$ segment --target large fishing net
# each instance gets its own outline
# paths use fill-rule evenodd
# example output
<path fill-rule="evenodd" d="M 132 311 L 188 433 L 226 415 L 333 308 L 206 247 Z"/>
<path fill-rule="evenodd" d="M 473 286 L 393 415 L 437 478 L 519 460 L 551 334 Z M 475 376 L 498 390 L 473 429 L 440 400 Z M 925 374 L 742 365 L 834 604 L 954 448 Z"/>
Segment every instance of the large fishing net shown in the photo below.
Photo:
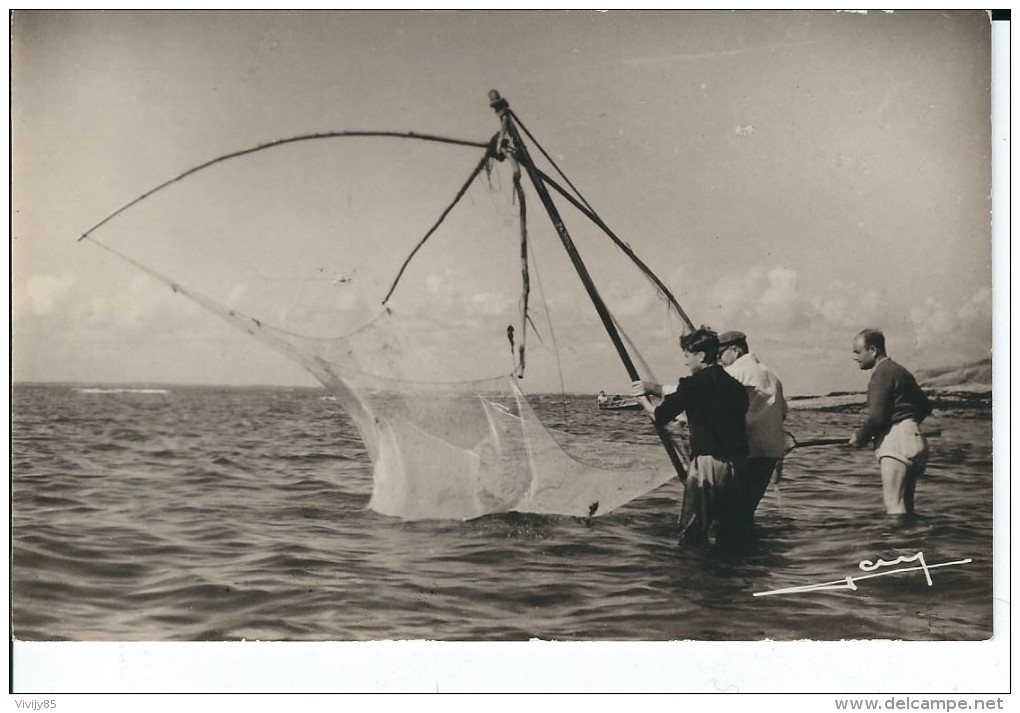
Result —
<path fill-rule="evenodd" d="M 407 519 L 468 518 L 510 511 L 590 517 L 603 515 L 677 477 L 676 468 L 644 411 L 599 411 L 594 396 L 601 388 L 624 393 L 631 380 L 562 243 L 518 164 L 495 150 L 501 137 L 462 147 L 395 137 L 341 138 L 296 142 L 213 162 L 156 192 L 88 232 L 88 238 L 304 368 L 325 387 L 357 427 L 373 465 L 373 490 L 369 507 L 380 513 Z M 633 365 L 643 378 L 656 379 L 651 364 L 671 381 L 676 376 L 676 342 L 686 319 L 620 246 L 595 225 L 583 199 L 557 197 L 575 244 Z"/>

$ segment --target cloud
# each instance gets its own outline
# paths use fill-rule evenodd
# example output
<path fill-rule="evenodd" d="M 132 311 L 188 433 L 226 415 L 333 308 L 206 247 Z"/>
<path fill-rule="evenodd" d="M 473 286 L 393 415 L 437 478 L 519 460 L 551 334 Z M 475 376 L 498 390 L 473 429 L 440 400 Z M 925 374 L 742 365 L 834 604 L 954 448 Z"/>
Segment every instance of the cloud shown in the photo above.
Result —
<path fill-rule="evenodd" d="M 707 313 L 723 327 L 789 334 L 794 339 L 810 329 L 815 339 L 839 338 L 867 326 L 879 326 L 905 320 L 920 326 L 931 312 L 935 313 L 935 329 L 946 330 L 941 305 L 926 304 L 914 307 L 909 313 L 901 310 L 875 289 L 865 291 L 837 280 L 825 283 L 819 291 L 806 291 L 797 270 L 782 266 L 771 267 L 757 265 L 740 274 L 727 276 L 716 281 L 708 291 Z M 982 302 L 977 295 L 967 310 L 980 310 Z"/>
<path fill-rule="evenodd" d="M 817 291 L 806 290 L 797 271 L 786 267 L 756 265 L 743 272 L 720 278 L 706 291 L 705 304 L 695 305 L 695 312 L 716 329 L 739 329 L 748 333 L 754 345 L 771 345 L 776 348 L 810 341 L 827 349 L 835 350 L 861 328 L 873 327 L 885 330 L 892 349 L 907 362 L 921 366 L 933 366 L 961 362 L 985 356 L 991 339 L 992 296 L 990 287 L 981 287 L 958 307 L 933 298 L 909 305 L 892 302 L 884 290 L 872 289 L 862 292 L 859 287 L 838 281 L 823 284 Z"/>
<path fill-rule="evenodd" d="M 507 314 L 511 306 L 506 298 L 500 295 L 489 292 L 473 294 L 470 299 L 471 304 L 484 316 L 498 316 Z"/>
<path fill-rule="evenodd" d="M 910 310 L 909 321 L 913 328 L 915 344 L 919 348 L 925 349 L 934 347 L 959 350 L 970 344 L 990 344 L 991 339 L 992 299 L 991 289 L 983 286 L 967 301 L 955 310 L 932 298 L 928 298 L 922 305 Z"/>
<path fill-rule="evenodd" d="M 760 314 L 780 323 L 787 322 L 798 317 L 801 310 L 797 284 L 798 276 L 796 271 L 788 268 L 776 268 L 769 271 L 766 276 L 767 284 L 761 295 L 758 309 Z"/>
<path fill-rule="evenodd" d="M 76 301 L 69 305 L 67 315 L 72 323 L 84 329 L 121 336 L 127 333 L 150 334 L 179 326 L 201 312 L 200 308 L 189 300 L 174 295 L 166 285 L 147 275 L 141 274 L 134 277 L 127 287 L 111 295 L 96 295 Z"/>
<path fill-rule="evenodd" d="M 14 298 L 19 311 L 26 309 L 36 316 L 51 314 L 68 295 L 74 285 L 74 277 L 69 273 L 62 273 L 58 275 L 34 275 L 27 280 L 23 289 L 15 291 Z"/>
<path fill-rule="evenodd" d="M 448 293 L 454 291 L 454 284 L 451 280 L 451 272 L 449 271 L 442 274 L 434 273 L 427 276 L 425 280 L 425 284 L 428 291 L 433 295 Z"/>
<path fill-rule="evenodd" d="M 814 311 L 809 301 L 799 294 L 798 274 L 795 270 L 783 267 L 768 269 L 761 266 L 753 266 L 742 275 L 724 277 L 714 283 L 708 292 L 710 307 L 722 321 L 728 324 L 743 323 L 763 325 L 769 328 L 786 327 L 801 323 Z"/>
<path fill-rule="evenodd" d="M 908 318 L 914 329 L 918 346 L 924 346 L 931 345 L 938 336 L 946 334 L 950 332 L 959 325 L 958 316 L 933 298 L 929 297 L 920 305 L 911 309 Z"/>
<path fill-rule="evenodd" d="M 815 314 L 829 324 L 848 324 L 851 320 L 851 311 L 848 302 L 845 298 L 839 296 L 825 295 L 817 295 L 811 299 L 811 307 Z"/>
<path fill-rule="evenodd" d="M 983 287 L 976 292 L 968 302 L 967 302 L 959 309 L 958 314 L 961 319 L 991 320 L 993 314 L 992 303 L 992 291 L 990 287 Z"/>
<path fill-rule="evenodd" d="M 825 293 L 805 297 L 806 303 L 805 313 L 811 323 L 817 326 L 845 332 L 849 330 L 859 330 L 865 325 L 874 325 L 883 322 L 883 304 L 877 292 L 872 289 L 857 298 L 855 290 L 844 284 L 836 282 L 827 286 Z M 854 295 L 855 299 L 851 300 L 847 295 Z"/>

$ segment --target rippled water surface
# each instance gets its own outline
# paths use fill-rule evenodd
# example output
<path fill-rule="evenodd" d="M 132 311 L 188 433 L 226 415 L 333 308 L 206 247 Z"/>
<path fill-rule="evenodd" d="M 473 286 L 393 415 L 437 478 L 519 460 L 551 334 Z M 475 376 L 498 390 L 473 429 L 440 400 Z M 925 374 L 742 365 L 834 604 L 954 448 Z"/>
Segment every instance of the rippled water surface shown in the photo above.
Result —
<path fill-rule="evenodd" d="M 902 524 L 883 515 L 878 468 L 871 452 L 822 447 L 795 450 L 788 458 L 780 495 L 770 490 L 759 510 L 759 543 L 754 551 L 738 555 L 679 546 L 676 529 L 681 487 L 676 480 L 606 516 L 590 520 L 509 513 L 467 521 L 404 522 L 369 511 L 372 469 L 350 420 L 317 389 L 140 388 L 21 385 L 14 388 L 13 474 L 14 634 L 18 640 L 158 641 L 240 639 L 328 641 L 399 639 L 478 640 L 673 640 L 850 639 L 966 640 L 988 638 L 992 628 L 992 498 L 991 421 L 978 418 L 946 420 L 933 444 L 928 475 L 917 487 L 917 520 Z M 932 570 L 932 587 L 918 571 L 859 581 L 857 589 L 754 598 L 753 593 L 830 581 L 859 573 L 860 560 L 911 556 L 921 551 L 929 564 L 972 558 L 972 563 Z M 579 432 L 657 447 L 640 412 L 598 413 L 591 398 L 568 400 L 569 420 Z M 799 438 L 849 432 L 857 416 L 794 410 L 788 427 Z M 553 416 L 565 406 L 543 406 Z"/>

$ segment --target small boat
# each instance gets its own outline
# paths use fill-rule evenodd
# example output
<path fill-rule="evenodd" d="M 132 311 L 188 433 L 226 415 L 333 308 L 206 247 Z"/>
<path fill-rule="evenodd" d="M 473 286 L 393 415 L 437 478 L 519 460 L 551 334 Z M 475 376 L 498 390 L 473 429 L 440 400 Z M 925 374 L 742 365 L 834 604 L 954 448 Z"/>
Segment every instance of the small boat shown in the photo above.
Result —
<path fill-rule="evenodd" d="M 618 395 L 614 395 L 610 397 L 600 396 L 597 400 L 599 410 L 630 410 L 641 409 L 642 405 L 635 399 Z"/>

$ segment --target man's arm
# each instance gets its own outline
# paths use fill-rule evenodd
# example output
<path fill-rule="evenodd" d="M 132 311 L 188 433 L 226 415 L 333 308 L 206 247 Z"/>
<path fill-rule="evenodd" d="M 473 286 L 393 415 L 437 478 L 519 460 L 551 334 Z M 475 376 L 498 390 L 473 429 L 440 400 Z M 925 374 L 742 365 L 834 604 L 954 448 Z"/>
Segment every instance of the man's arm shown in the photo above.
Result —
<path fill-rule="evenodd" d="M 867 404 L 867 418 L 850 441 L 850 445 L 860 448 L 869 444 L 876 435 L 888 429 L 891 422 L 893 381 L 891 373 L 881 370 L 874 373 L 868 387 Z"/>
<path fill-rule="evenodd" d="M 681 381 L 673 392 L 666 394 L 662 402 L 655 410 L 655 421 L 658 426 L 664 426 L 668 424 L 679 415 L 687 409 L 687 400 L 686 391 L 683 387 L 683 381 Z"/>
<path fill-rule="evenodd" d="M 917 393 L 915 408 L 917 412 L 916 415 L 919 423 L 929 416 L 933 411 L 933 407 L 929 398 L 915 381 L 916 395 Z"/>
<path fill-rule="evenodd" d="M 663 385 L 651 381 L 641 380 L 637 380 L 632 382 L 631 396 L 638 398 L 646 396 L 662 397 L 665 391 Z"/>

